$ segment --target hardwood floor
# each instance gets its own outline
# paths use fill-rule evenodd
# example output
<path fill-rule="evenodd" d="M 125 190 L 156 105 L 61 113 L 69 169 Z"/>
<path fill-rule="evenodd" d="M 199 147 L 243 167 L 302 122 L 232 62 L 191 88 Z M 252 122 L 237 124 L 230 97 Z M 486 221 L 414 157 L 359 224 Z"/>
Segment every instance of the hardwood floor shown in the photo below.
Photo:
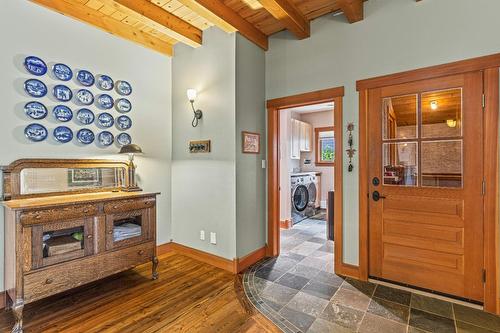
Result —
<path fill-rule="evenodd" d="M 241 277 L 181 255 L 170 252 L 160 257 L 159 280 L 151 281 L 151 265 L 147 264 L 84 287 L 70 293 L 56 296 L 25 306 L 24 326 L 26 332 L 143 332 L 260 332 L 281 332 L 278 328 L 254 309 L 252 305 L 246 300 L 241 283 Z M 2 311 L 0 315 L 0 328 L 2 332 L 9 332 L 14 322 L 10 311 Z"/>

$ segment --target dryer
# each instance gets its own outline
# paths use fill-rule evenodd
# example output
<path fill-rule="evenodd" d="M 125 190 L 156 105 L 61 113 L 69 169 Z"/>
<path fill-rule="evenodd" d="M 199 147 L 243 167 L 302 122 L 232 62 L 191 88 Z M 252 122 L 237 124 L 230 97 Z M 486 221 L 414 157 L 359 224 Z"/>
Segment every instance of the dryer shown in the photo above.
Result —
<path fill-rule="evenodd" d="M 318 191 L 315 182 L 315 175 L 311 174 L 299 174 L 291 176 L 291 181 L 292 223 L 295 224 L 307 218 L 315 215 L 316 211 L 316 204 Z"/>

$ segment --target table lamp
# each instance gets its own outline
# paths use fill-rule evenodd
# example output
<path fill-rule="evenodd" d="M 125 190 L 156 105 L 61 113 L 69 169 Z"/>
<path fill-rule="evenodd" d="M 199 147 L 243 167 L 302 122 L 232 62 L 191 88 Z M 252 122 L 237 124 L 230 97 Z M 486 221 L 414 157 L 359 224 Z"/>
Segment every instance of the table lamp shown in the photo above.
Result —
<path fill-rule="evenodd" d="M 136 167 L 134 163 L 134 155 L 139 154 L 143 154 L 141 147 L 135 144 L 129 144 L 121 147 L 119 154 L 128 154 L 129 160 L 129 182 L 127 187 L 123 188 L 123 191 L 129 192 L 142 191 L 142 189 L 137 186 L 136 179 Z"/>

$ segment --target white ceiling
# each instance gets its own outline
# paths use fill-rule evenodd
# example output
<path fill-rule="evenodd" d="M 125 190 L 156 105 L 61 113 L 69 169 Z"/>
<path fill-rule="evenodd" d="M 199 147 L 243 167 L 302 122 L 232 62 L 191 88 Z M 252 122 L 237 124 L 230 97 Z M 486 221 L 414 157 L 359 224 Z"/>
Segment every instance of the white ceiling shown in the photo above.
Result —
<path fill-rule="evenodd" d="M 286 110 L 295 112 L 300 113 L 309 113 L 327 111 L 333 111 L 334 103 L 335 102 L 325 102 L 327 103 L 316 104 L 297 107 L 286 109 Z"/>

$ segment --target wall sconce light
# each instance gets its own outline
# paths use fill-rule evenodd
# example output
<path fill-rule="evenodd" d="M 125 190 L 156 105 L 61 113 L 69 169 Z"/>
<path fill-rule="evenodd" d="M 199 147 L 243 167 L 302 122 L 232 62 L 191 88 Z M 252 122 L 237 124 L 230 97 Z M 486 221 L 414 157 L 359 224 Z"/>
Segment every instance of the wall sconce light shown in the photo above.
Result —
<path fill-rule="evenodd" d="M 446 122 L 447 126 L 451 128 L 455 128 L 457 124 L 457 121 L 453 119 L 450 119 L 446 120 Z"/>
<path fill-rule="evenodd" d="M 202 117 L 202 111 L 198 109 L 197 111 L 194 106 L 194 102 L 197 96 L 197 91 L 194 89 L 188 89 L 187 92 L 187 96 L 191 104 L 192 110 L 194 114 L 194 117 L 192 121 L 192 126 L 195 127 L 198 125 L 199 119 L 203 118 Z"/>
<path fill-rule="evenodd" d="M 433 110 L 437 110 L 438 108 L 438 102 L 436 101 L 431 101 L 430 104 L 431 109 Z"/>

